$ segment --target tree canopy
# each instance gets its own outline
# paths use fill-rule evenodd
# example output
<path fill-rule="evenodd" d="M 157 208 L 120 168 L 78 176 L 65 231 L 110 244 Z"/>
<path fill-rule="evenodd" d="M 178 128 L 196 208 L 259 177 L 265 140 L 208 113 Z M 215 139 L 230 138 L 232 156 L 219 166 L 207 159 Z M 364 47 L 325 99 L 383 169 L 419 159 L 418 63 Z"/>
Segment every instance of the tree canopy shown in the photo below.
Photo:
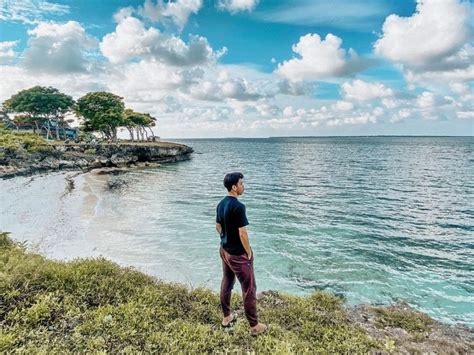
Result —
<path fill-rule="evenodd" d="M 82 130 L 86 132 L 100 132 L 105 137 L 117 141 L 117 128 L 124 127 L 129 131 L 132 142 L 135 138 L 139 141 L 146 140 L 149 136 L 147 130 L 155 137 L 152 129 L 156 124 L 156 118 L 147 113 L 141 113 L 125 108 L 122 97 L 108 92 L 90 92 L 83 96 L 75 102 L 72 97 L 62 93 L 57 88 L 36 86 L 19 92 L 3 103 L 3 109 L 5 113 L 16 113 L 13 122 L 17 128 L 22 125 L 29 124 L 34 125 L 34 132 L 38 129 L 46 129 L 48 138 L 51 131 L 55 131 L 58 139 L 60 128 L 64 128 L 66 124 L 65 115 L 68 111 L 73 111 L 77 117 L 82 119 Z"/>
<path fill-rule="evenodd" d="M 124 125 L 130 133 L 131 139 L 133 142 L 134 138 L 134 131 L 136 132 L 136 136 L 137 140 L 145 140 L 145 136 L 147 139 L 148 137 L 146 129 L 148 127 L 150 131 L 153 138 L 154 134 L 151 128 L 156 125 L 156 119 L 147 113 L 140 113 L 136 112 L 131 109 L 126 109 L 124 113 Z"/>
<path fill-rule="evenodd" d="M 124 104 L 121 97 L 107 92 L 91 92 L 78 99 L 75 108 L 75 113 L 84 119 L 84 130 L 89 131 L 101 131 L 107 138 L 117 140 L 117 128 L 123 125 L 124 121 Z"/>
<path fill-rule="evenodd" d="M 37 130 L 40 125 L 51 120 L 56 122 L 57 126 L 63 123 L 64 115 L 73 108 L 74 102 L 71 96 L 61 93 L 58 89 L 51 87 L 46 87 L 37 86 L 20 91 L 4 102 L 3 107 L 8 112 L 17 113 L 21 115 L 24 121 L 34 124 Z"/>

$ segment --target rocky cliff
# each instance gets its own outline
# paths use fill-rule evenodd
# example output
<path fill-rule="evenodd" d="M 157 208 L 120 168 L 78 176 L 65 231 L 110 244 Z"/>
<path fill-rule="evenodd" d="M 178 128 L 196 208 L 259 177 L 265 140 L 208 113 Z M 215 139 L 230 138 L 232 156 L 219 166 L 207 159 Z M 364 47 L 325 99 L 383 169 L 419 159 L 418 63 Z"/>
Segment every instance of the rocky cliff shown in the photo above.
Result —
<path fill-rule="evenodd" d="M 185 145 L 166 142 L 151 143 L 99 144 L 94 145 L 84 144 L 67 144 L 42 146 L 34 152 L 27 152 L 23 150 L 11 150 L 0 148 L 0 178 L 10 178 L 16 176 L 29 175 L 41 172 L 57 170 L 88 170 L 107 167 L 117 167 L 152 166 L 160 163 L 173 162 L 189 159 L 193 149 Z"/>

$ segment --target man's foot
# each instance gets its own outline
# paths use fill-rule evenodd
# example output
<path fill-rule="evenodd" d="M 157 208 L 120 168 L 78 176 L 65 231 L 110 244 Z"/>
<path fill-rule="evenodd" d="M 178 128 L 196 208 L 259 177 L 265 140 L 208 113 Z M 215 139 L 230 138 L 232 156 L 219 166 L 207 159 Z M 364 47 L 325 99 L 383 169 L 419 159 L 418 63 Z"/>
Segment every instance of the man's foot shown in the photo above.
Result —
<path fill-rule="evenodd" d="M 251 328 L 251 330 L 250 334 L 253 336 L 258 336 L 258 335 L 266 333 L 268 330 L 268 326 L 262 323 L 258 323 L 257 325 Z"/>
<path fill-rule="evenodd" d="M 223 319 L 222 323 L 221 323 L 223 327 L 228 327 L 234 325 L 237 320 L 237 314 L 233 313 L 228 316 L 223 318 Z"/>

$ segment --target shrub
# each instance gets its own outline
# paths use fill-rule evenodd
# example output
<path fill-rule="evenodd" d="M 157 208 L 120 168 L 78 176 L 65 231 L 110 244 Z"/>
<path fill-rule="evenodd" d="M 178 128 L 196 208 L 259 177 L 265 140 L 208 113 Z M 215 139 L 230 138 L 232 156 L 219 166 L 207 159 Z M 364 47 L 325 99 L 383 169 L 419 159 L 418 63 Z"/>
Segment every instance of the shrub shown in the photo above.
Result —
<path fill-rule="evenodd" d="M 417 312 L 410 309 L 404 309 L 393 306 L 395 307 L 381 308 L 373 308 L 377 315 L 376 323 L 378 327 L 382 328 L 386 326 L 397 327 L 401 328 L 409 332 L 421 332 L 430 331 L 433 320 L 428 316 L 422 313 Z"/>
<path fill-rule="evenodd" d="M 23 150 L 38 149 L 36 147 L 47 146 L 47 142 L 41 137 L 37 135 L 32 133 L 6 129 L 0 125 L 0 147 L 1 147 L 8 151 Z"/>

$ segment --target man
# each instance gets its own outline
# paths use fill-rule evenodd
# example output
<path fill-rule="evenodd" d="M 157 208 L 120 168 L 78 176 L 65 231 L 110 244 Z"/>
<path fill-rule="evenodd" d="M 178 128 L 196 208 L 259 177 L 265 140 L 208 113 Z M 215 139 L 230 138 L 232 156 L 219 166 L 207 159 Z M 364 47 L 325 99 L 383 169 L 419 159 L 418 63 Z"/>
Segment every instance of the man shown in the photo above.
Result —
<path fill-rule="evenodd" d="M 256 285 L 253 267 L 253 254 L 250 245 L 246 228 L 248 224 L 244 205 L 238 200 L 238 196 L 242 195 L 244 191 L 243 173 L 228 173 L 224 179 L 224 184 L 229 194 L 223 199 L 219 203 L 216 210 L 216 229 L 220 236 L 221 240 L 220 257 L 221 255 L 223 270 L 223 276 L 220 295 L 221 304 L 224 315 L 222 322 L 222 327 L 228 327 L 234 324 L 236 320 L 236 314 L 232 314 L 230 307 L 231 295 L 236 276 L 241 285 L 245 314 L 251 328 L 251 334 L 256 336 L 267 331 L 268 327 L 264 324 L 258 322 L 256 303 Z"/>

